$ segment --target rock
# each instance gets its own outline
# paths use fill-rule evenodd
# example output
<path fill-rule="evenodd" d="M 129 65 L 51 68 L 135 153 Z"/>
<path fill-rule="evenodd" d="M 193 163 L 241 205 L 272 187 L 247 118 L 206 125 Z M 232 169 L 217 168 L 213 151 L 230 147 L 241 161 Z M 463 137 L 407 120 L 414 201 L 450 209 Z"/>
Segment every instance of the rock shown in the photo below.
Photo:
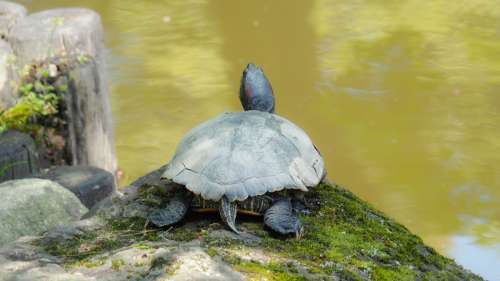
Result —
<path fill-rule="evenodd" d="M 149 185 L 164 186 L 166 182 L 167 181 L 161 181 L 160 178 L 167 166 L 168 165 L 165 165 L 153 171 L 144 176 L 140 177 L 130 184 L 132 186 L 139 187 L 145 185 Z"/>
<path fill-rule="evenodd" d="M 37 240 L 30 238 L 21 239 L 0 249 L 0 280 L 74 280 L 289 280 L 466 280 L 483 281 L 480 277 L 463 269 L 453 261 L 440 255 L 403 227 L 357 198 L 351 193 L 337 186 L 322 185 L 307 194 L 306 199 L 321 202 L 304 220 L 307 231 L 300 240 L 278 236 L 262 229 L 262 221 L 248 218 L 241 223 L 242 237 L 228 231 L 214 216 L 189 214 L 184 223 L 162 229 L 147 226 L 145 218 L 123 216 L 139 205 L 154 209 L 160 207 L 150 201 L 167 196 L 154 186 L 129 187 L 133 192 L 107 200 L 101 209 L 110 216 L 104 221 L 95 217 L 53 229 Z M 106 212 L 105 209 L 115 207 L 120 211 Z M 369 214 L 377 215 L 375 221 Z"/>
<path fill-rule="evenodd" d="M 0 39 L 5 40 L 11 28 L 16 22 L 19 19 L 26 16 L 27 12 L 26 8 L 18 4 L 11 2 L 4 1 L 0 1 Z"/>
<path fill-rule="evenodd" d="M 48 254 L 44 249 L 60 245 L 73 245 L 78 247 L 84 258 L 87 250 L 94 251 L 92 241 L 87 241 L 86 238 L 97 236 L 99 240 L 109 238 L 109 233 L 100 229 L 94 229 L 95 225 L 103 229 L 102 221 L 87 220 L 85 223 L 77 222 L 65 227 L 52 230 L 46 233 L 39 242 L 30 237 L 20 239 L 0 249 L 0 280 L 123 280 L 246 280 L 242 274 L 234 270 L 218 256 L 211 256 L 198 240 L 180 243 L 172 240 L 166 240 L 135 243 L 130 243 L 126 246 L 112 249 L 79 261 L 70 265 L 66 263 L 65 259 Z M 61 248 L 59 253 L 70 258 L 75 255 L 74 250 Z M 122 239 L 120 243 L 128 243 Z M 123 234 L 128 235 L 127 230 Z M 92 224 L 92 228 L 87 227 Z"/>
<path fill-rule="evenodd" d="M 67 88 L 63 98 L 68 132 L 67 149 L 72 165 L 87 165 L 101 168 L 114 174 L 117 168 L 114 144 L 114 134 L 113 130 L 107 78 L 105 69 L 103 33 L 100 16 L 91 10 L 80 8 L 58 9 L 44 11 L 32 14 L 17 21 L 10 31 L 7 38 L 16 57 L 16 67 L 20 69 L 27 65 L 38 65 L 47 64 L 49 75 L 57 75 Z M 19 77 L 11 78 L 17 81 Z"/>
<path fill-rule="evenodd" d="M 42 257 L 41 253 L 37 252 L 36 247 L 32 244 L 40 237 L 32 236 L 23 236 L 17 240 L 1 248 L 0 249 L 0 256 L 13 260 L 20 261 L 31 261 Z"/>
<path fill-rule="evenodd" d="M 175 183 L 159 179 L 165 167 L 164 166 L 134 181 L 130 186 L 120 189 L 120 193 L 102 200 L 96 204 L 90 210 L 84 217 L 87 218 L 97 215 L 107 218 L 118 217 L 130 218 L 135 217 L 145 218 L 158 207 L 161 203 L 166 201 L 175 191 L 179 187 Z"/>
<path fill-rule="evenodd" d="M 0 281 L 30 281 L 39 280 L 62 281 L 88 281 L 95 280 L 94 278 L 77 275 L 68 273 L 59 265 L 51 263 L 42 265 L 37 262 L 30 262 L 14 263 L 7 261 L 3 261 L 0 259 L 1 266 L 0 267 L 0 273 L 4 272 L 0 277 Z"/>
<path fill-rule="evenodd" d="M 211 257 L 202 247 L 189 247 L 185 248 L 181 247 L 177 251 L 162 253 L 157 253 L 152 263 L 152 268 L 144 280 L 165 280 L 180 281 L 191 280 L 195 281 L 226 280 L 230 281 L 245 280 L 244 275 L 233 270 L 229 265 L 222 261 L 220 257 Z"/>
<path fill-rule="evenodd" d="M 245 233 L 243 232 L 239 235 L 231 231 L 221 229 L 219 230 L 215 230 L 209 233 L 208 237 L 212 238 L 213 239 L 220 239 L 227 240 L 231 239 L 234 240 L 238 240 L 248 245 L 256 244 L 260 243 L 262 239 L 259 237 L 255 235 L 249 233 Z"/>
<path fill-rule="evenodd" d="M 113 175 L 107 171 L 96 167 L 84 166 L 57 166 L 52 168 L 45 174 L 42 177 L 58 183 L 65 187 L 75 194 L 86 207 L 90 209 L 98 202 L 115 192 L 115 181 Z"/>
<path fill-rule="evenodd" d="M 86 219 L 93 217 L 98 216 L 108 219 L 115 217 L 121 216 L 124 207 L 121 200 L 114 196 L 110 196 L 100 201 L 96 204 L 81 218 Z"/>
<path fill-rule="evenodd" d="M 77 238 L 85 233 L 93 232 L 105 226 L 105 222 L 101 219 L 97 217 L 92 217 L 94 218 L 80 220 L 80 221 L 73 222 L 63 225 L 59 225 L 53 228 L 49 231 L 45 233 L 39 241 L 39 245 L 43 246 L 47 246 L 53 243 L 63 243 Z"/>
<path fill-rule="evenodd" d="M 26 235 L 38 235 L 47 230 L 66 223 L 79 219 L 87 210 L 79 201 L 74 194 L 58 184 L 47 180 L 37 179 L 25 179 L 9 181 L 0 184 L 0 192 L 2 200 L 0 202 L 0 245 L 16 240 L 19 237 Z"/>
<path fill-rule="evenodd" d="M 103 228 L 106 224 L 106 222 L 102 219 L 98 217 L 93 217 L 88 219 L 84 219 L 71 223 L 71 227 L 72 226 L 83 232 L 90 232 Z"/>
<path fill-rule="evenodd" d="M 78 275 L 74 276 L 65 272 L 63 268 L 56 263 L 58 259 L 57 259 L 40 251 L 33 243 L 36 239 L 33 237 L 24 237 L 0 249 L 0 281 L 13 281 L 54 280 L 92 280 L 90 279 L 81 279 Z"/>
<path fill-rule="evenodd" d="M 9 180 L 31 177 L 39 173 L 39 169 L 38 156 L 36 152 L 35 144 L 32 138 L 27 134 L 11 130 L 0 134 L 0 183 Z"/>

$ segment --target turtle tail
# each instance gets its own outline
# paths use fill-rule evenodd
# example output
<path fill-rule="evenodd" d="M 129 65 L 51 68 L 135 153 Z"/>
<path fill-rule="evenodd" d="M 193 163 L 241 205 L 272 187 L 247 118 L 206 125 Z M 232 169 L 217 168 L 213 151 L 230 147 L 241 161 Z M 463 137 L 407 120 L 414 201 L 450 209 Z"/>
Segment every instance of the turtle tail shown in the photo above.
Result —
<path fill-rule="evenodd" d="M 224 223 L 233 231 L 238 234 L 240 233 L 237 229 L 235 224 L 237 212 L 237 206 L 236 202 L 230 202 L 225 195 L 220 199 L 219 210 L 220 216 Z"/>

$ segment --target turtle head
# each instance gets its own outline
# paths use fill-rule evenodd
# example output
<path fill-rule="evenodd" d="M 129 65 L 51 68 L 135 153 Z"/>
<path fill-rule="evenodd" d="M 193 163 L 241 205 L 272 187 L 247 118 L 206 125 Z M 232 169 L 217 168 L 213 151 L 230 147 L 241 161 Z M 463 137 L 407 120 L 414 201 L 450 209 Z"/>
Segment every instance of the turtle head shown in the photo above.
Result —
<path fill-rule="evenodd" d="M 246 110 L 257 110 L 272 113 L 274 113 L 275 107 L 275 101 L 272 88 L 262 69 L 253 64 L 248 64 L 243 73 L 240 88 L 240 100 L 245 111 Z"/>

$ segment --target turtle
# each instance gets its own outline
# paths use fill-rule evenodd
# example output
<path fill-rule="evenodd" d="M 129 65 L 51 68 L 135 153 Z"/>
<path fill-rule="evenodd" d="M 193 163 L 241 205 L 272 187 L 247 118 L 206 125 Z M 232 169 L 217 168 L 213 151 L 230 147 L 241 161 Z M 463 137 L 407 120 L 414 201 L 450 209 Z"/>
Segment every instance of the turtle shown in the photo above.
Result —
<path fill-rule="evenodd" d="M 226 112 L 195 127 L 179 142 L 174 156 L 163 172 L 161 179 L 171 181 L 181 187 L 175 193 L 166 206 L 151 213 L 148 218 L 150 222 L 159 227 L 176 224 L 184 218 L 189 209 L 200 212 L 209 211 L 218 211 L 223 222 L 234 232 L 240 233 L 236 226 L 236 213 L 263 216 L 265 225 L 274 231 L 284 235 L 295 234 L 299 239 L 305 229 L 292 204 L 292 199 L 301 197 L 308 189 L 318 185 L 327 176 L 323 158 L 306 133 L 291 121 L 275 114 L 275 100 L 272 88 L 262 69 L 253 64 L 248 64 L 243 73 L 240 89 L 240 100 L 245 111 L 241 112 Z"/>

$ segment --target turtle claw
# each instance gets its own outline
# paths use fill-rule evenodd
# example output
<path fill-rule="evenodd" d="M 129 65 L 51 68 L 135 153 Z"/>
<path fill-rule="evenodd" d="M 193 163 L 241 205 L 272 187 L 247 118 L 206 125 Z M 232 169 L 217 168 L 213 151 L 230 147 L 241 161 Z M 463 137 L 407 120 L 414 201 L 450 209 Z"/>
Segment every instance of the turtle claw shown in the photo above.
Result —
<path fill-rule="evenodd" d="M 170 215 L 170 211 L 167 209 L 161 209 L 155 211 L 148 216 L 148 220 L 153 224 L 158 227 L 161 227 L 173 224 L 175 223 L 175 220 L 172 220 Z"/>
<path fill-rule="evenodd" d="M 304 229 L 302 225 L 300 224 L 296 230 L 295 235 L 297 240 L 301 240 L 302 237 L 304 233 Z"/>
<path fill-rule="evenodd" d="M 235 224 L 237 212 L 237 204 L 228 200 L 227 197 L 223 196 L 220 201 L 219 207 L 219 211 L 221 218 L 226 225 L 233 231 L 238 234 L 241 232 L 237 229 Z"/>
<path fill-rule="evenodd" d="M 237 234 L 241 234 L 241 233 L 236 227 L 235 223 L 227 223 L 228 227 L 234 232 Z"/>
<path fill-rule="evenodd" d="M 166 208 L 160 209 L 155 211 L 148 216 L 148 220 L 158 227 L 168 226 L 176 223 L 180 221 L 184 218 L 188 211 L 191 201 L 191 197 L 184 194 L 178 194 L 174 197 L 173 197 Z"/>
<path fill-rule="evenodd" d="M 296 238 L 299 239 L 302 237 L 304 230 L 301 222 L 298 217 L 294 214 L 291 203 L 289 199 L 281 199 L 276 202 L 268 209 L 264 215 L 264 223 L 273 230 L 279 233 L 284 235 L 291 234 L 295 234 Z"/>

